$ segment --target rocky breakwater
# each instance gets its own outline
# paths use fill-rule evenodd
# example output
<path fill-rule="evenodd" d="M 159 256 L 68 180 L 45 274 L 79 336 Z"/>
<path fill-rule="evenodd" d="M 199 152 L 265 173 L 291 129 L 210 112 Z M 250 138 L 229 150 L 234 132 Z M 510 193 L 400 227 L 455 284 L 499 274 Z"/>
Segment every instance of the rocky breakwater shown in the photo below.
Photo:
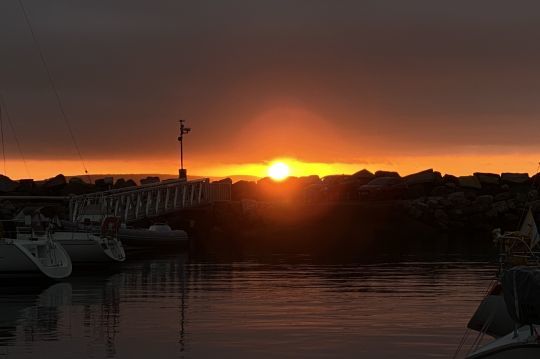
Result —
<path fill-rule="evenodd" d="M 484 173 L 474 173 L 473 175 L 456 177 L 448 175 L 421 183 L 425 190 L 424 195 L 414 198 L 409 198 L 403 203 L 404 209 L 410 216 L 431 225 L 447 231 L 478 230 L 487 232 L 497 227 L 501 227 L 505 230 L 516 230 L 526 210 L 530 206 L 535 214 L 540 213 L 540 200 L 537 188 L 540 183 L 540 179 L 537 175 L 531 178 L 525 173 L 504 173 L 500 174 Z M 405 177 L 404 182 L 422 177 L 422 173 Z"/>
<path fill-rule="evenodd" d="M 323 177 L 313 176 L 288 179 L 282 182 L 275 182 L 267 178 L 254 182 L 241 181 L 232 185 L 232 199 L 239 201 L 251 201 L 269 203 L 284 202 L 310 204 L 339 203 L 360 204 L 364 206 L 380 206 L 381 203 L 398 209 L 401 215 L 436 229 L 440 232 L 449 232 L 473 229 L 489 233 L 493 228 L 516 229 L 525 210 L 531 205 L 534 214 L 540 214 L 540 199 L 537 188 L 540 184 L 540 177 L 536 175 L 532 177 L 525 173 L 505 173 L 499 174 L 478 172 L 468 176 L 443 175 L 431 168 L 423 171 L 402 177 L 398 172 L 381 171 L 373 172 L 362 170 L 352 175 L 336 175 Z"/>
<path fill-rule="evenodd" d="M 113 177 L 93 178 L 86 178 L 86 181 L 78 177 L 67 177 L 62 174 L 56 176 L 45 180 L 22 179 L 18 180 L 13 180 L 6 176 L 0 175 L 0 196 L 15 197 L 20 197 L 19 199 L 15 198 L 7 199 L 5 198 L 0 200 L 0 217 L 5 219 L 10 218 L 21 208 L 26 206 L 49 205 L 53 205 L 65 208 L 55 197 L 64 197 L 85 194 L 107 190 L 137 186 L 133 180 L 120 178 L 113 182 Z M 88 182 L 93 179 L 93 183 Z M 36 200 L 31 198 L 36 196 Z M 46 197 L 51 197 L 50 201 Z"/>

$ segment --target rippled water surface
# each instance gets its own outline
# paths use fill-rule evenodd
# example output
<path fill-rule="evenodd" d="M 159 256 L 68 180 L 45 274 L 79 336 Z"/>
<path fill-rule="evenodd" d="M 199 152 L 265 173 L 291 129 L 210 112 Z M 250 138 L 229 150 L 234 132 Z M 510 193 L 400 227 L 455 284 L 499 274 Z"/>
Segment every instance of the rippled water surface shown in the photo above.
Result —
<path fill-rule="evenodd" d="M 494 267 L 476 262 L 415 262 L 333 265 L 312 263 L 307 259 L 300 262 L 276 261 L 270 264 L 253 261 L 222 263 L 197 262 L 183 253 L 172 257 L 149 260 L 132 260 L 113 272 L 77 274 L 65 282 L 46 284 L 3 283 L 0 292 L 0 358 L 50 358 L 176 358 L 248 358 L 293 357 L 394 358 L 451 357 L 459 343 L 467 322 L 493 277 Z"/>

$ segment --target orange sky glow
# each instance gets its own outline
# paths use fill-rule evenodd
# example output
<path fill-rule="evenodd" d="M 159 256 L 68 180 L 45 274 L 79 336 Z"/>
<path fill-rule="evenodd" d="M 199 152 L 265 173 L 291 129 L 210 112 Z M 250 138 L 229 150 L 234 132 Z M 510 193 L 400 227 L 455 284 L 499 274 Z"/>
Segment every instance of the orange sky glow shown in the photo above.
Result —
<path fill-rule="evenodd" d="M 276 157 L 268 160 L 252 163 L 237 163 L 227 164 L 197 161 L 186 163 L 190 175 L 215 177 L 237 176 L 244 175 L 262 177 L 268 176 L 268 167 L 277 161 L 285 162 L 289 167 L 291 176 L 299 176 L 316 175 L 323 176 L 335 174 L 351 174 L 361 169 L 365 168 L 371 171 L 381 170 L 398 171 L 402 176 L 429 168 L 456 175 L 467 175 L 477 171 L 498 173 L 503 172 L 527 172 L 532 175 L 536 170 L 540 154 L 510 154 L 509 155 L 475 156 L 470 155 L 399 157 L 392 160 L 377 160 L 356 163 L 330 162 L 326 163 L 303 161 L 288 157 Z M 175 157 L 167 159 L 119 160 L 110 161 L 106 160 L 90 160 L 85 163 L 90 174 L 137 174 L 141 173 L 176 174 L 178 166 Z M 12 178 L 29 178 L 40 179 L 52 177 L 60 173 L 67 175 L 80 175 L 84 172 L 80 161 L 68 160 L 27 160 L 25 165 L 21 160 L 7 160 L 6 165 L 7 175 Z"/>

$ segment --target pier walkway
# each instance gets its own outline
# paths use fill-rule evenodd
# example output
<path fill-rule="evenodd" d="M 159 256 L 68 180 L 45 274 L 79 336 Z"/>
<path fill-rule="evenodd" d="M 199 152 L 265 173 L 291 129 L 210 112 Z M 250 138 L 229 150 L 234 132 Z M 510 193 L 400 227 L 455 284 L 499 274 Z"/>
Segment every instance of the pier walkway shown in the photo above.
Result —
<path fill-rule="evenodd" d="M 70 220 L 78 221 L 79 217 L 90 209 L 97 210 L 102 214 L 114 215 L 122 218 L 123 222 L 127 223 L 147 218 L 156 217 L 183 209 L 204 206 L 216 201 L 227 201 L 231 199 L 231 184 L 218 182 L 210 183 L 209 179 L 187 181 L 183 180 L 171 180 L 135 187 L 126 188 L 69 197 L 69 206 Z"/>

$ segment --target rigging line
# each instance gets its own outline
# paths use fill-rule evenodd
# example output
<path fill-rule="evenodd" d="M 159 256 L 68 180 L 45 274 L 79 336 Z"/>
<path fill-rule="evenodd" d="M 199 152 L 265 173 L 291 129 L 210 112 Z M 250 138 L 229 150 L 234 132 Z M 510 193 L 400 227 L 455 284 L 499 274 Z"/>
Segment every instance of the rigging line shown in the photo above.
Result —
<path fill-rule="evenodd" d="M 26 22 L 28 26 L 34 43 L 39 53 L 40 59 L 44 67 L 51 87 L 55 95 L 60 111 L 62 117 L 66 125 L 72 141 L 74 145 L 80 160 L 85 173 L 88 175 L 88 171 L 84 160 L 73 131 L 67 115 L 63 105 L 57 88 L 53 79 L 53 77 L 46 60 L 39 42 L 32 26 L 25 6 L 24 5 L 23 0 L 17 0 L 23 13 Z"/>
<path fill-rule="evenodd" d="M 3 115 L 1 103 L 0 105 L 0 133 L 2 150 L 3 162 L 4 172 L 4 176 L 7 176 L 6 165 L 5 147 L 3 122 L 3 118 L 2 113 Z"/>
<path fill-rule="evenodd" d="M 3 94 L 0 91 L 0 105 L 4 110 L 5 116 L 7 120 L 13 135 L 15 141 L 17 146 L 17 148 L 23 162 L 27 176 L 30 178 L 31 176 L 27 162 L 25 157 L 18 137 L 12 119 L 11 121 L 11 116 L 7 107 Z"/>

